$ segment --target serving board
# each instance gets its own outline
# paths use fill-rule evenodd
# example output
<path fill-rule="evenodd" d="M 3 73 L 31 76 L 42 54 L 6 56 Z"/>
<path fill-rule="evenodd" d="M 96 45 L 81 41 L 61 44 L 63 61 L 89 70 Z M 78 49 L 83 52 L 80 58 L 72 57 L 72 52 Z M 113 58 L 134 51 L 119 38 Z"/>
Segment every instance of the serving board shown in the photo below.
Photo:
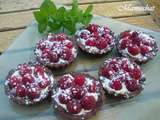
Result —
<path fill-rule="evenodd" d="M 33 21 L 15 41 L 0 57 L 0 120 L 58 120 L 62 119 L 55 114 L 50 100 L 47 100 L 40 104 L 35 105 L 31 106 L 25 106 L 19 105 L 10 101 L 4 93 L 4 84 L 5 78 L 9 70 L 17 66 L 18 64 L 30 61 L 35 60 L 33 52 L 34 47 L 37 41 L 44 36 L 38 33 L 37 24 Z M 139 95 L 134 98 L 127 100 L 119 100 L 112 97 L 106 96 L 104 99 L 104 104 L 99 112 L 89 120 L 149 120 L 158 120 L 160 117 L 159 110 L 160 112 L 160 81 L 159 77 L 160 71 L 160 54 L 158 51 L 158 55 L 153 60 L 142 66 L 142 68 L 145 74 L 147 79 L 145 88 L 143 92 Z M 92 56 L 79 51 L 78 57 L 71 65 L 66 68 L 62 70 L 53 70 L 53 74 L 57 77 L 68 72 L 85 72 L 90 74 L 98 78 L 97 70 L 98 70 L 100 64 L 106 59 L 117 56 L 114 51 L 113 51 L 102 56 L 98 57 Z M 124 23 L 105 17 L 97 16 L 95 15 L 92 21 L 94 23 L 102 25 L 106 25 L 110 27 L 112 31 L 114 31 L 116 35 L 125 30 L 131 29 L 134 30 L 140 30 L 154 36 L 157 41 L 159 47 L 160 45 L 160 33 L 146 29 Z"/>

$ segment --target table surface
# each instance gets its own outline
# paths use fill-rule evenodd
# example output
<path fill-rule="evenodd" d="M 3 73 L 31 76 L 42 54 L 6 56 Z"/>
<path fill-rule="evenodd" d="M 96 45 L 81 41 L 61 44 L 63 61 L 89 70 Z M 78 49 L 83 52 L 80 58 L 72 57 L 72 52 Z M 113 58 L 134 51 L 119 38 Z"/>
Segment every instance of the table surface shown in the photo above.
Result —
<path fill-rule="evenodd" d="M 38 9 L 43 0 L 30 0 L 28 3 L 28 0 L 0 0 L 0 53 L 4 53 L 2 52 L 5 51 L 18 35 L 22 33 L 22 32 L 26 27 L 33 19 L 33 15 L 32 12 L 37 9 Z M 142 11 L 127 11 L 125 10 L 119 11 L 120 6 L 121 8 L 125 5 L 138 6 L 142 6 L 141 2 L 138 0 L 79 0 L 80 8 L 85 9 L 88 4 L 93 4 L 94 8 L 93 12 L 98 15 L 110 17 L 114 19 L 132 24 L 143 27 L 151 29 L 156 31 L 160 31 L 160 27 L 155 23 L 152 17 L 149 13 Z M 72 1 L 73 0 L 56 0 L 54 1 L 58 4 L 62 4 L 70 6 Z"/>

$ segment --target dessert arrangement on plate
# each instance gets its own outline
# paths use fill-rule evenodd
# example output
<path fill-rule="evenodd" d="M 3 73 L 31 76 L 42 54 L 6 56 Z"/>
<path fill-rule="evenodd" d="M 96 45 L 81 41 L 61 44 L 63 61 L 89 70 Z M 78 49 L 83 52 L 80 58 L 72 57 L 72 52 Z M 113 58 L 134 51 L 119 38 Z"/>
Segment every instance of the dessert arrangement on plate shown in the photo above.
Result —
<path fill-rule="evenodd" d="M 107 25 L 103 26 L 94 23 L 90 23 L 92 16 L 91 12 L 93 6 L 89 6 L 84 12 L 74 7 L 78 5 L 76 1 L 73 2 L 72 9 L 68 10 L 64 7 L 56 8 L 54 4 L 49 0 L 45 0 L 42 4 L 41 8 L 45 6 L 48 10 L 42 9 L 39 11 L 34 12 L 35 18 L 38 23 L 39 32 L 48 34 L 46 36 L 39 40 L 35 46 L 34 53 L 36 60 L 21 64 L 9 71 L 4 86 L 6 95 L 13 101 L 19 104 L 25 105 L 27 106 L 39 103 L 50 97 L 52 100 L 53 109 L 63 118 L 71 120 L 82 120 L 90 118 L 98 112 L 103 104 L 105 95 L 104 93 L 109 94 L 122 100 L 134 97 L 141 93 L 144 88 L 146 78 L 142 70 L 140 65 L 146 63 L 154 58 L 158 51 L 158 47 L 156 41 L 152 36 L 140 31 L 127 30 L 122 32 L 116 36 L 114 32 Z M 89 74 L 81 72 L 82 73 L 67 73 L 60 76 L 58 80 L 56 79 L 52 70 L 64 68 L 70 65 L 77 58 L 79 49 L 80 50 L 89 54 L 86 55 L 94 55 L 99 57 L 112 51 L 113 49 L 118 53 L 117 56 L 101 61 L 102 65 L 99 65 L 97 78 Z M 44 17 L 42 13 L 46 12 L 48 15 L 56 15 L 46 22 L 45 27 L 41 27 L 42 23 L 40 18 Z M 76 29 L 76 23 L 81 23 L 84 25 L 77 29 Z M 60 16 L 60 12 L 64 11 L 64 16 Z M 75 24 L 69 21 L 75 19 Z M 66 29 L 70 34 L 65 33 Z M 84 19 L 79 19 L 80 15 Z M 61 32 L 61 28 L 63 28 L 63 32 Z M 66 22 L 66 17 L 68 21 Z M 110 96 L 106 96 L 106 98 Z"/>

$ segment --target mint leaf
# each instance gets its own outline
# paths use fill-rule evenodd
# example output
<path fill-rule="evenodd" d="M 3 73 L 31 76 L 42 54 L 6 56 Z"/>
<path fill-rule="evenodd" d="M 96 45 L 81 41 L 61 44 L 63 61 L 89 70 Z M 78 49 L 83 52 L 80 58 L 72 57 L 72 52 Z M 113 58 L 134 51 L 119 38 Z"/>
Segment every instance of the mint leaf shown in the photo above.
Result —
<path fill-rule="evenodd" d="M 34 12 L 33 13 L 35 18 L 38 23 L 47 23 L 48 19 L 47 21 L 48 18 L 46 14 L 45 13 L 45 12 L 36 11 Z"/>
<path fill-rule="evenodd" d="M 47 24 L 43 23 L 45 24 L 38 24 L 38 31 L 41 33 L 45 32 L 46 28 L 47 28 Z"/>
<path fill-rule="evenodd" d="M 86 10 L 85 9 L 84 15 L 87 15 L 91 13 L 93 9 L 93 5 L 89 5 Z"/>

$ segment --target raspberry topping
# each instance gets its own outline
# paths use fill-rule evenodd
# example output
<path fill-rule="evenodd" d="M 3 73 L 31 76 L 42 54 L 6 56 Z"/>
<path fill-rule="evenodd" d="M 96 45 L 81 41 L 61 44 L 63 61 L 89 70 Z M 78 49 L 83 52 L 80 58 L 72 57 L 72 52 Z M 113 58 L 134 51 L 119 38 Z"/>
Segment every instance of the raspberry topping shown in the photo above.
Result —
<path fill-rule="evenodd" d="M 84 84 L 85 80 L 85 76 L 81 74 L 80 75 L 76 75 L 75 78 L 75 80 L 74 81 L 76 85 L 82 86 Z"/>
<path fill-rule="evenodd" d="M 86 110 L 94 109 L 96 106 L 96 101 L 94 97 L 92 96 L 87 96 L 83 97 L 83 98 L 81 102 L 82 107 Z"/>
<path fill-rule="evenodd" d="M 61 89 L 64 89 L 68 88 L 72 85 L 72 81 L 70 77 L 67 76 L 63 76 L 58 82 Z"/>
<path fill-rule="evenodd" d="M 95 46 L 96 45 L 96 41 L 92 40 L 88 40 L 84 43 L 89 46 Z"/>
<path fill-rule="evenodd" d="M 99 26 L 95 24 L 89 24 L 91 25 L 87 26 L 87 29 L 91 32 L 96 33 L 98 29 Z"/>
<path fill-rule="evenodd" d="M 66 34 L 49 34 L 47 38 L 43 39 L 38 42 L 35 50 L 35 54 L 39 61 L 43 64 L 47 66 L 57 67 L 62 66 L 68 65 L 70 63 L 74 60 L 77 55 L 77 50 L 75 46 L 72 41 L 68 38 Z M 38 47 L 41 45 L 46 46 L 42 49 Z"/>
<path fill-rule="evenodd" d="M 16 92 L 17 96 L 21 97 L 25 97 L 26 95 L 26 90 L 24 86 L 18 85 L 16 89 Z"/>
<path fill-rule="evenodd" d="M 20 103 L 27 104 L 31 104 L 35 102 L 38 102 L 38 100 L 44 99 L 52 87 L 52 85 L 51 81 L 53 82 L 50 74 L 46 73 L 44 68 L 37 63 L 24 63 L 26 64 L 19 65 L 18 68 L 14 69 L 13 71 L 9 76 L 5 84 L 8 91 L 7 95 L 9 95 L 9 97 L 13 97 L 18 101 L 20 101 Z M 24 98 L 16 98 L 18 97 L 26 97 Z M 45 88 L 48 87 L 47 89 Z M 37 101 L 34 100 L 36 99 Z M 41 95 L 42 93 L 42 97 Z"/>
<path fill-rule="evenodd" d="M 135 56 L 136 55 L 140 53 L 140 50 L 138 46 L 136 45 L 131 45 L 133 46 L 128 46 L 128 52 L 133 55 Z"/>
<path fill-rule="evenodd" d="M 81 110 L 82 109 L 80 103 L 77 101 L 73 100 L 67 103 L 67 108 L 68 112 L 74 114 L 78 114 Z"/>
<path fill-rule="evenodd" d="M 20 74 L 23 75 L 27 73 L 30 74 L 32 73 L 32 71 L 29 65 L 25 64 L 21 64 L 23 65 L 19 65 Z"/>
<path fill-rule="evenodd" d="M 70 113 L 75 114 L 79 113 L 82 109 L 87 110 L 92 110 L 96 107 L 96 103 L 99 99 L 101 92 L 100 85 L 101 85 L 99 81 L 92 77 L 88 75 L 84 74 L 67 74 L 63 76 L 62 76 L 58 82 L 58 86 L 57 87 L 53 93 L 54 93 L 52 97 L 57 103 L 59 105 L 60 105 Z M 66 105 L 66 107 L 63 106 Z M 82 112 L 81 114 L 83 114 Z"/>
<path fill-rule="evenodd" d="M 72 88 L 71 87 L 71 91 L 74 98 L 79 99 L 80 99 L 84 96 L 85 92 L 81 87 L 77 86 L 76 86 Z"/>
<path fill-rule="evenodd" d="M 127 80 L 125 83 L 128 90 L 132 92 L 138 90 L 138 85 L 136 81 L 134 80 Z"/>
<path fill-rule="evenodd" d="M 138 91 L 139 89 L 140 88 L 136 86 L 142 86 L 143 83 L 141 81 L 143 73 L 142 72 L 140 68 L 136 63 L 131 61 L 127 58 L 122 58 L 118 57 L 116 58 L 112 58 L 105 61 L 99 71 L 100 76 L 100 80 L 101 80 L 104 87 L 109 93 L 113 93 L 116 97 L 117 94 L 123 95 L 121 94 L 125 94 L 124 96 L 128 96 L 126 94 L 129 94 L 129 92 L 132 92 L 136 90 Z M 114 68 L 116 65 L 117 69 L 113 71 L 115 72 L 110 72 L 110 75 L 109 73 L 109 69 L 113 70 L 113 66 Z"/>
<path fill-rule="evenodd" d="M 113 89 L 118 90 L 122 89 L 122 85 L 120 81 L 121 80 L 116 80 L 112 82 L 111 87 Z"/>
<path fill-rule="evenodd" d="M 110 29 L 104 26 L 100 26 L 95 24 L 91 24 L 86 27 L 84 27 L 78 31 L 77 32 L 76 34 L 78 38 L 77 39 L 78 44 L 81 49 L 82 47 L 82 50 L 85 50 L 90 53 L 95 54 L 101 54 L 105 53 L 109 51 L 113 48 L 114 42 L 114 35 Z"/>
<path fill-rule="evenodd" d="M 70 96 L 65 94 L 60 94 L 58 97 L 59 101 L 63 104 L 67 104 L 68 102 L 72 100 Z"/>
<path fill-rule="evenodd" d="M 140 63 L 144 63 L 149 60 L 153 58 L 156 54 L 156 53 L 158 50 L 158 49 L 155 39 L 151 36 L 142 32 L 138 31 L 124 31 L 126 32 L 122 32 L 120 36 L 121 36 L 119 42 L 118 47 L 119 53 L 120 53 L 124 56 L 126 57 L 126 55 L 132 58 L 137 62 Z M 126 50 L 127 48 L 128 52 Z M 139 56 L 136 56 L 137 55 Z"/>

